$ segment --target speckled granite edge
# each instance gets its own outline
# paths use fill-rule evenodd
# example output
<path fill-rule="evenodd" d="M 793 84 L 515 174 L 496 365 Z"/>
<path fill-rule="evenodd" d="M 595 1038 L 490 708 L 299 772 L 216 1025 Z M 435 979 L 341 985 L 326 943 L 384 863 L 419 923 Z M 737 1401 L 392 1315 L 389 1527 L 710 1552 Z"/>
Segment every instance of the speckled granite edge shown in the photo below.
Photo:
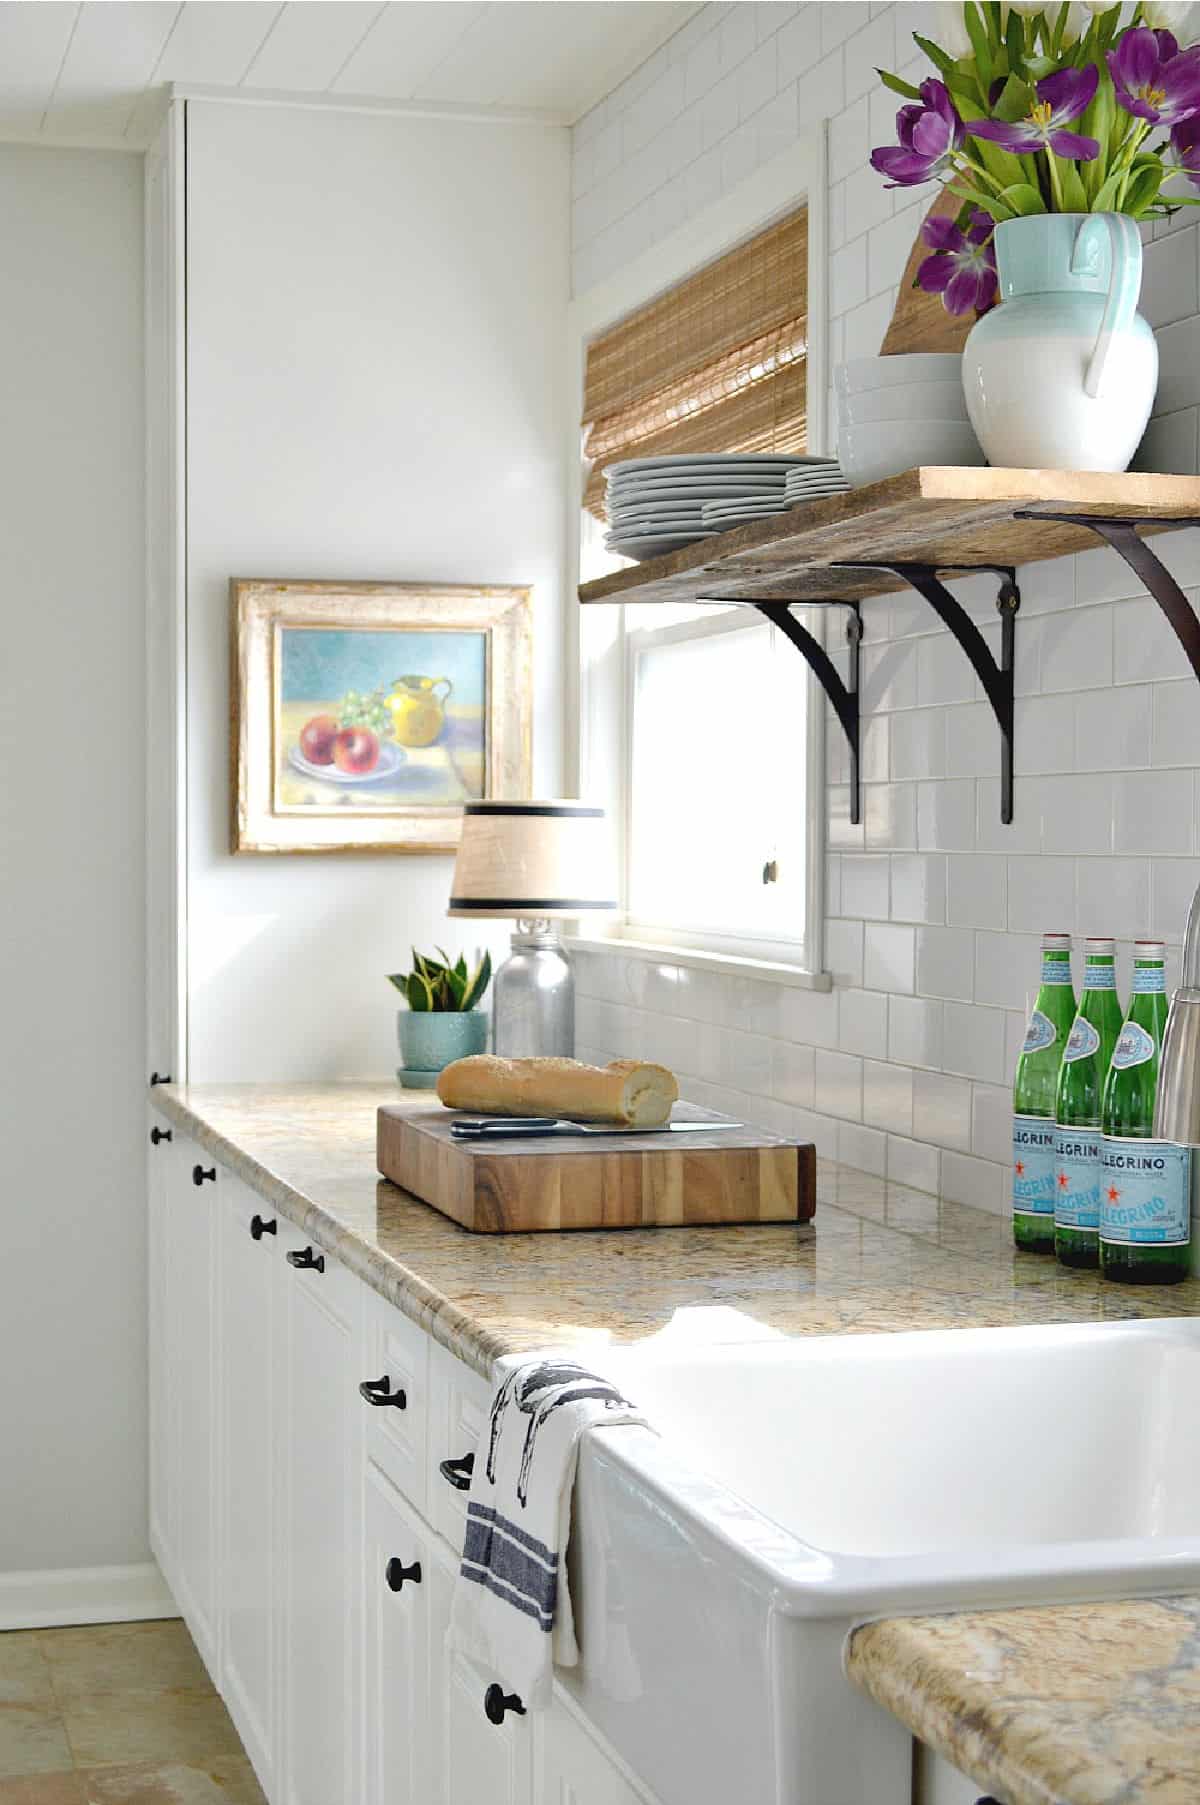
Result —
<path fill-rule="evenodd" d="M 1182 1596 L 878 1621 L 852 1631 L 844 1653 L 849 1677 L 910 1730 L 1005 1805 L 1195 1805 L 1200 1799 L 1200 1596 Z"/>
<path fill-rule="evenodd" d="M 218 1131 L 188 1107 L 173 1086 L 156 1086 L 151 1094 L 152 1107 L 170 1119 L 318 1245 L 416 1323 L 445 1348 L 485 1378 L 490 1378 L 495 1360 L 512 1351 L 502 1338 L 489 1334 L 479 1323 L 408 1267 L 376 1247 L 369 1246 L 361 1236 L 314 1203 L 312 1199 Z"/>

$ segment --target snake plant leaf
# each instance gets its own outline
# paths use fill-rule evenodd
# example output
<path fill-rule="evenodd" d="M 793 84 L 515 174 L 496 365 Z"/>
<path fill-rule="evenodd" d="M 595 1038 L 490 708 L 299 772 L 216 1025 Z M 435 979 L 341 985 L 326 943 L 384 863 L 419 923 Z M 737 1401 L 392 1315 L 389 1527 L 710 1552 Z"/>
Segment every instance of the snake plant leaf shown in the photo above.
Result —
<path fill-rule="evenodd" d="M 407 994 L 410 1009 L 417 1012 L 430 1012 L 434 1009 L 433 991 L 430 982 L 421 972 L 415 970 L 408 979 Z"/>
<path fill-rule="evenodd" d="M 400 973 L 388 974 L 388 981 L 399 991 L 407 997 L 408 982 L 409 982 L 408 974 Z"/>
<path fill-rule="evenodd" d="M 473 1009 L 483 997 L 491 978 L 492 972 L 490 953 L 485 951 L 480 962 L 471 976 L 465 988 L 460 1006 L 465 1011 Z"/>

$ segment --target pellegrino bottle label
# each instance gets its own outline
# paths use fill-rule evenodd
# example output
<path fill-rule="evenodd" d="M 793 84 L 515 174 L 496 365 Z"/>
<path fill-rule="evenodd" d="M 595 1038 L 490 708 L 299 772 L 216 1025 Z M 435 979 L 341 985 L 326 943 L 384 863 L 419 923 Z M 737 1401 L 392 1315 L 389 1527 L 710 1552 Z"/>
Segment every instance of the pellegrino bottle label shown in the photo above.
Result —
<path fill-rule="evenodd" d="M 1055 1125 L 1049 1119 L 1016 1114 L 1013 1120 L 1013 1207 L 1016 1214 L 1053 1216 L 1055 1208 Z"/>
<path fill-rule="evenodd" d="M 1166 987 L 1164 966 L 1158 962 L 1142 964 L 1134 962 L 1132 977 L 1132 994 L 1145 994 L 1164 993 Z"/>
<path fill-rule="evenodd" d="M 1100 989 L 1115 990 L 1116 981 L 1115 964 L 1112 959 L 1107 959 L 1102 962 L 1087 961 L 1085 967 L 1084 990 Z"/>
<path fill-rule="evenodd" d="M 1123 1026 L 1113 1051 L 1111 1065 L 1118 1069 L 1126 1069 L 1143 1064 L 1155 1056 L 1155 1043 L 1151 1035 L 1135 1021 L 1127 1020 Z"/>
<path fill-rule="evenodd" d="M 1041 985 L 1070 985 L 1072 981 L 1070 958 L 1069 952 L 1043 950 L 1042 956 Z"/>
<path fill-rule="evenodd" d="M 1063 1054 L 1064 1063 L 1072 1063 L 1096 1053 L 1100 1045 L 1100 1037 L 1093 1024 L 1081 1015 L 1077 1015 L 1073 1023 Z"/>
<path fill-rule="evenodd" d="M 1128 1246 L 1176 1246 L 1188 1244 L 1190 1227 L 1190 1150 L 1174 1143 L 1136 1139 L 1106 1138 L 1103 1144 L 1099 1227 L 1100 1239 L 1105 1243 Z"/>
<path fill-rule="evenodd" d="M 1041 1011 L 1035 1008 L 1030 1015 L 1022 1048 L 1022 1053 L 1036 1052 L 1052 1045 L 1057 1037 L 1057 1031 L 1054 1023 Z"/>
<path fill-rule="evenodd" d="M 1100 1128 L 1065 1128 L 1058 1126 L 1055 1132 L 1055 1186 L 1054 1209 L 1056 1225 L 1094 1231 L 1099 1225 L 1101 1175 L 1102 1137 Z"/>

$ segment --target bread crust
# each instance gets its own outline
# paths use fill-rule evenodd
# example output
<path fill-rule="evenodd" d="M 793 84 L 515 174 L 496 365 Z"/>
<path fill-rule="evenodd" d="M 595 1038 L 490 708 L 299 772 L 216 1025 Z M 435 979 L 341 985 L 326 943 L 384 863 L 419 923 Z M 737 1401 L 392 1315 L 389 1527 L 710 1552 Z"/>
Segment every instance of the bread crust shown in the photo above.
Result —
<path fill-rule="evenodd" d="M 565 1058 L 533 1058 L 510 1060 L 483 1053 L 455 1061 L 440 1072 L 435 1090 L 446 1108 L 509 1116 L 552 1116 L 651 1128 L 666 1123 L 679 1092 L 675 1075 L 662 1065 L 625 1059 L 614 1061 L 603 1069 Z"/>

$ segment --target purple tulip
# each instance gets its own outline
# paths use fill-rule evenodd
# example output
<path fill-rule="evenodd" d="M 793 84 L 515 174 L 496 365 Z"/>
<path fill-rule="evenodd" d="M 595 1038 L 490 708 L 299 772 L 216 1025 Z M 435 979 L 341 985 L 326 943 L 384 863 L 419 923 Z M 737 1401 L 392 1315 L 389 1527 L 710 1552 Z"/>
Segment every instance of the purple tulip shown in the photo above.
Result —
<path fill-rule="evenodd" d="M 1194 187 L 1200 189 L 1200 116 L 1194 115 L 1184 122 L 1176 125 L 1171 132 L 1171 144 L 1174 166 L 1184 174 Z"/>
<path fill-rule="evenodd" d="M 1089 161 L 1099 155 L 1098 141 L 1062 129 L 1086 110 L 1095 95 L 1099 80 L 1099 72 L 1095 65 L 1089 64 L 1080 69 L 1065 68 L 1042 79 L 1036 86 L 1037 99 L 1027 118 L 1013 123 L 997 120 L 973 121 L 969 128 L 971 136 L 992 141 L 1017 154 L 1034 153 L 1044 150 L 1070 160 Z"/>
<path fill-rule="evenodd" d="M 926 292 L 941 293 L 944 307 L 950 314 L 959 315 L 974 309 L 981 314 L 991 307 L 996 298 L 997 276 L 992 220 L 980 210 L 974 210 L 965 233 L 951 217 L 937 216 L 927 219 L 922 228 L 922 238 L 934 253 L 923 261 L 917 272 L 917 284 Z"/>
<path fill-rule="evenodd" d="M 1175 125 L 1200 111 L 1200 46 L 1181 52 L 1172 34 L 1141 27 L 1127 31 L 1107 57 L 1118 102 L 1126 111 L 1153 124 Z"/>
<path fill-rule="evenodd" d="M 937 176 L 950 165 L 953 154 L 963 142 L 964 128 L 945 85 L 936 79 L 928 79 L 920 86 L 921 104 L 914 103 L 901 108 L 895 118 L 900 145 L 877 148 L 871 151 L 870 162 L 876 171 L 890 178 L 889 187 L 921 184 Z"/>

